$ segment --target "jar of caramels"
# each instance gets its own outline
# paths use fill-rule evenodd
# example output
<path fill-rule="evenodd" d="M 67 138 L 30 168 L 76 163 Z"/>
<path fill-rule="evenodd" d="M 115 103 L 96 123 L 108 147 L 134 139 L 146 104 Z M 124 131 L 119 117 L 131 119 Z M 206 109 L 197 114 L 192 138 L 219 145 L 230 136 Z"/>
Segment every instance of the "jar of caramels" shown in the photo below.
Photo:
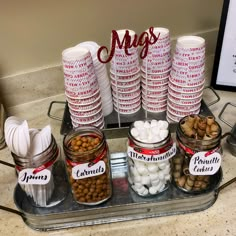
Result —
<path fill-rule="evenodd" d="M 112 188 L 111 171 L 110 164 L 108 146 L 104 134 L 100 129 L 90 126 L 82 126 L 74 129 L 64 137 L 63 146 L 64 150 L 67 169 L 68 176 L 74 198 L 77 202 L 82 204 L 89 205 L 96 205 L 101 203 L 107 200 L 111 197 L 112 193 Z"/>

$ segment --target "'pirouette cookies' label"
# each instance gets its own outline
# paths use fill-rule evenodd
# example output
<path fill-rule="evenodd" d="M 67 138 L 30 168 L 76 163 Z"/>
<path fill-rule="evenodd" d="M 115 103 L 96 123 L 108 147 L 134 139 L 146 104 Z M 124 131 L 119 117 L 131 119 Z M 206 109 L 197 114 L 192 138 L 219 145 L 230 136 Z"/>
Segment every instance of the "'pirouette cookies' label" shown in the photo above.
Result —
<path fill-rule="evenodd" d="M 209 152 L 196 152 L 192 157 L 190 161 L 189 168 L 190 174 L 195 175 L 212 175 L 216 173 L 219 169 L 221 165 L 221 156 L 218 152 L 214 152 L 208 155 Z"/>

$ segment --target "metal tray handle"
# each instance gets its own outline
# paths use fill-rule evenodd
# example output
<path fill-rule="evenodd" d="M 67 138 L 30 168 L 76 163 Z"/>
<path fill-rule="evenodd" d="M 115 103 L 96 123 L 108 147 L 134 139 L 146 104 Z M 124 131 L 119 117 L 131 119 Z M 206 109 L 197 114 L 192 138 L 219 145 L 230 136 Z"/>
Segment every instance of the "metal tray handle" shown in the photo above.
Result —
<path fill-rule="evenodd" d="M 236 104 L 229 102 L 225 104 L 222 109 L 221 112 L 220 111 L 218 118 L 219 116 L 219 119 L 230 127 L 233 128 L 233 124 L 230 123 L 223 118 L 222 115 L 229 104 L 230 105 L 236 107 Z"/>
<path fill-rule="evenodd" d="M 52 111 L 53 104 L 62 104 L 66 105 L 66 102 L 64 101 L 52 101 L 49 106 L 47 116 L 48 114 L 48 118 L 49 117 L 56 120 L 62 121 L 63 119 L 60 117 L 55 116 L 51 114 L 51 109 Z"/>
<path fill-rule="evenodd" d="M 220 99 L 219 95 L 218 95 L 214 89 L 210 86 L 206 86 L 205 88 L 204 86 L 204 91 L 206 89 L 210 89 L 214 94 L 216 96 L 216 100 L 213 101 L 205 105 L 209 106 L 213 106 L 212 105 L 217 103 Z"/>

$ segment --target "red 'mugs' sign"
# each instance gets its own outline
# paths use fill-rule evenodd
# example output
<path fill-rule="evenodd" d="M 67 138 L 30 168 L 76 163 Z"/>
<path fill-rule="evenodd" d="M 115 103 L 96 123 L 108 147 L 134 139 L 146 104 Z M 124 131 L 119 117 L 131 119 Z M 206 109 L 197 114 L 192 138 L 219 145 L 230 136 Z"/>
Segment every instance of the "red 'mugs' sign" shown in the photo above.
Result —
<path fill-rule="evenodd" d="M 153 31 L 154 27 L 150 27 L 149 29 L 149 33 L 147 32 L 143 32 L 139 37 L 135 34 L 133 41 L 131 39 L 131 35 L 130 37 L 129 32 L 127 29 L 123 38 L 122 43 L 120 40 L 118 34 L 115 30 L 112 30 L 112 44 L 111 49 L 109 54 L 108 48 L 105 46 L 101 46 L 98 51 L 97 54 L 98 58 L 100 62 L 105 63 L 109 62 L 113 58 L 115 51 L 116 44 L 120 49 L 124 48 L 126 55 L 130 55 L 128 51 L 129 48 L 134 47 L 143 46 L 143 47 L 140 53 L 140 58 L 143 59 L 147 56 L 149 45 L 155 44 L 160 36 L 160 32 L 157 37 Z M 104 49 L 109 56 L 107 58 L 107 59 L 102 60 L 101 54 Z"/>

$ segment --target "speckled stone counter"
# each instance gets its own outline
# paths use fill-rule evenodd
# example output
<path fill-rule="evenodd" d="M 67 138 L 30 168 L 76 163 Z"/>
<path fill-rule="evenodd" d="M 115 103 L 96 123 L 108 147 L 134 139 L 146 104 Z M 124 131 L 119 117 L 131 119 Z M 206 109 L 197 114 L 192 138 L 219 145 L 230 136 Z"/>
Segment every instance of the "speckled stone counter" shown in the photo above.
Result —
<path fill-rule="evenodd" d="M 118 236 L 127 235 L 131 236 L 148 235 L 169 235 L 173 236 L 188 235 L 205 235 L 209 236 L 218 235 L 216 236 L 236 235 L 236 182 L 221 191 L 213 206 L 203 211 L 195 213 L 179 215 L 166 216 L 162 217 L 123 222 L 83 227 L 46 232 L 38 232 L 29 228 L 23 221 L 20 216 L 1 210 L 0 211 L 0 235 L 8 236 L 13 235 L 28 235 L 32 236 L 41 235 L 62 235 L 67 236 L 78 235 L 89 236 L 109 235 Z M 59 95 L 42 100 L 13 107 L 9 111 L 9 115 L 15 115 L 28 120 L 29 126 L 33 128 L 41 128 L 48 124 L 52 126 L 52 131 L 57 140 L 61 145 L 62 139 L 60 132 L 61 122 L 56 120 L 50 119 L 47 115 L 48 106 L 51 101 L 65 101 L 64 95 Z M 13 193 L 17 179 L 13 168 L 0 165 L 0 204 L 12 208 L 16 209 L 13 198 Z M 236 158 L 230 154 L 224 139 L 222 142 L 224 152 L 222 164 L 223 174 L 222 184 L 236 176 L 235 167 L 236 169 Z M 218 91 L 221 100 L 210 108 L 214 115 L 217 117 L 225 102 L 236 102 L 236 93 L 230 92 Z M 126 139 L 122 139 L 117 142 L 109 142 L 111 152 L 123 151 Z M 13 163 L 9 150 L 6 148 L 0 151 L 0 158 L 5 161 Z M 231 109 L 225 112 L 225 119 L 229 120 L 231 123 L 235 123 L 236 110 Z M 59 116 L 63 116 L 64 106 L 57 106 L 53 112 Z M 223 133 L 232 130 L 222 122 L 218 120 L 223 129 Z M 206 93 L 206 98 L 211 96 Z"/>

